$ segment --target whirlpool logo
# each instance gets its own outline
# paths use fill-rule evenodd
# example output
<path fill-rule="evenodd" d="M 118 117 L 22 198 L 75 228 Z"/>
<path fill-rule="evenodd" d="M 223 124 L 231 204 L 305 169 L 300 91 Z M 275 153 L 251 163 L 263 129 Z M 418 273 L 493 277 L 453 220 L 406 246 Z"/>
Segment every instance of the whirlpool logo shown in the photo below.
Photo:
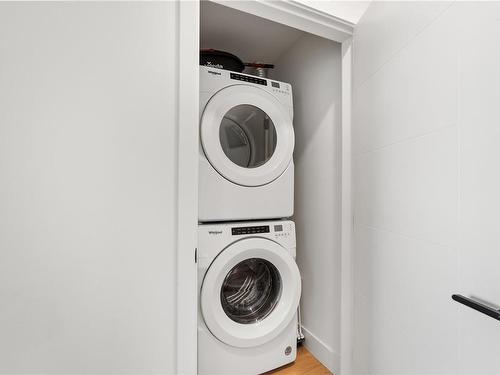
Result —
<path fill-rule="evenodd" d="M 221 75 L 221 73 L 219 72 L 208 70 L 206 71 L 209 73 L 215 75 Z M 209 65 L 216 68 L 223 68 L 223 66 L 219 64 L 218 65 L 214 65 L 209 62 L 208 63 Z"/>
<path fill-rule="evenodd" d="M 222 234 L 222 231 L 209 231 L 208 233 L 212 235 L 217 235 Z"/>

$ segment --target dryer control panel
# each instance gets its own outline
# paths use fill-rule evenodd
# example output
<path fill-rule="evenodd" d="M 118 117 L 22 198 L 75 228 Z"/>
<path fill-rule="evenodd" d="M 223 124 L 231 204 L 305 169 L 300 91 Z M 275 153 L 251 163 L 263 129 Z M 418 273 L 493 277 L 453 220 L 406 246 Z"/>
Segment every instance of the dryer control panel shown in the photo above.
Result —
<path fill-rule="evenodd" d="M 249 75 L 240 74 L 230 72 L 230 79 L 246 82 L 257 84 L 265 86 L 269 86 L 267 81 L 269 81 L 271 89 L 270 91 L 275 94 L 290 95 L 290 85 L 285 83 L 281 83 L 276 81 L 272 81 Z"/>
<path fill-rule="evenodd" d="M 230 73 L 230 78 L 233 79 L 241 81 L 253 83 L 262 85 L 267 86 L 267 80 L 252 76 L 234 73 Z"/>
<path fill-rule="evenodd" d="M 293 117 L 293 112 L 292 87 L 290 83 L 278 81 L 270 78 L 266 78 L 238 72 L 215 68 L 211 66 L 200 66 L 200 90 L 202 101 L 202 110 L 206 105 L 208 100 L 220 90 L 233 85 L 242 84 L 257 87 L 273 95 L 290 111 L 291 117 Z"/>

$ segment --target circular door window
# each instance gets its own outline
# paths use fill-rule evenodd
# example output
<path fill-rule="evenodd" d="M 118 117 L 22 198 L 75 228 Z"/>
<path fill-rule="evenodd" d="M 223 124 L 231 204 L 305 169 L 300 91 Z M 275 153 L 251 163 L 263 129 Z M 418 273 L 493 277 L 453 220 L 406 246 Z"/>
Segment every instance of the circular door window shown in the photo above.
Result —
<path fill-rule="evenodd" d="M 262 89 L 245 85 L 235 85 L 224 88 L 211 97 L 204 109 L 201 117 L 200 130 L 201 143 L 207 159 L 215 170 L 222 176 L 233 183 L 245 186 L 262 186 L 275 180 L 287 169 L 292 160 L 294 145 L 294 135 L 291 109 L 276 99 L 273 95 Z"/>
<path fill-rule="evenodd" d="M 222 342 L 235 347 L 251 347 L 261 345 L 272 340 L 288 326 L 295 316 L 299 301 L 301 290 L 300 274 L 294 259 L 287 250 L 275 242 L 268 239 L 258 238 L 248 238 L 233 243 L 218 254 L 212 262 L 204 275 L 200 293 L 200 305 L 204 321 L 210 332 Z"/>
<path fill-rule="evenodd" d="M 262 110 L 252 105 L 242 104 L 231 108 L 224 116 L 220 124 L 219 133 L 220 143 L 225 154 L 232 162 L 241 167 L 248 168 L 256 168 L 266 163 L 272 156 L 276 147 L 276 131 L 273 123 L 269 116 Z"/>
<path fill-rule="evenodd" d="M 249 324 L 256 323 L 266 318 L 274 309 L 280 297 L 281 291 L 281 278 L 279 273 L 275 266 L 268 261 L 260 258 L 251 258 L 243 261 L 234 266 L 226 276 L 222 284 L 221 293 L 221 303 L 224 311 L 229 318 L 238 323 L 245 324 Z"/>

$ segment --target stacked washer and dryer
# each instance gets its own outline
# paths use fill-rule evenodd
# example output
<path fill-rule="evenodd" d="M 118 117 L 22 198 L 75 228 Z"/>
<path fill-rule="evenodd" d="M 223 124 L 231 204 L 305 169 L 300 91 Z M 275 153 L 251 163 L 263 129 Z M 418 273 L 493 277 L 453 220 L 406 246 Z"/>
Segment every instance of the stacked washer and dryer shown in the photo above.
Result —
<path fill-rule="evenodd" d="M 200 136 L 199 167 L 199 225 L 198 270 L 199 302 L 198 325 L 198 374 L 260 374 L 294 361 L 296 356 L 297 328 L 297 311 L 301 290 L 300 274 L 295 261 L 295 225 L 288 219 L 293 213 L 294 176 L 293 153 L 294 145 L 292 89 L 289 84 L 212 67 L 200 66 Z"/>

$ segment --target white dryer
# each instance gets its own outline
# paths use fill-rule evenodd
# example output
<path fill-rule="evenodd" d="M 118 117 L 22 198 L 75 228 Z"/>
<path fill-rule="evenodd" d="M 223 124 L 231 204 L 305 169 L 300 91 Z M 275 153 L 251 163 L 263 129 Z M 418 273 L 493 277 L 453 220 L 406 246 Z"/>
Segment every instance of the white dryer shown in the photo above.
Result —
<path fill-rule="evenodd" d="M 294 173 L 293 158 L 294 142 L 292 92 L 291 84 L 204 66 L 200 66 L 200 145 L 199 168 L 199 222 L 264 219 L 288 217 L 293 215 Z"/>
<path fill-rule="evenodd" d="M 297 327 L 297 311 L 301 290 L 301 281 L 299 271 L 295 262 L 295 232 L 294 223 L 290 221 L 273 221 L 227 224 L 205 224 L 199 226 L 198 271 L 199 301 L 198 324 L 198 375 L 223 375 L 260 374 L 294 361 L 296 357 Z"/>

